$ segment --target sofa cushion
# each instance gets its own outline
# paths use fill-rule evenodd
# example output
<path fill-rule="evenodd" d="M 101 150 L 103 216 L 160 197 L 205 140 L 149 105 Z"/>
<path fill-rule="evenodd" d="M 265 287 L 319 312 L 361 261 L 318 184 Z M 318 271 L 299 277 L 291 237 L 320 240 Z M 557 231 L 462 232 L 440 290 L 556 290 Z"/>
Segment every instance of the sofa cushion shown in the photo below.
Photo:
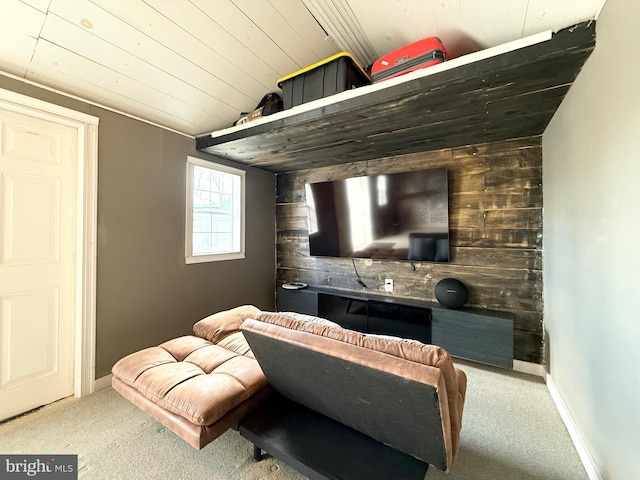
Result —
<path fill-rule="evenodd" d="M 246 340 L 244 336 L 241 332 L 237 332 L 226 336 L 215 345 L 219 346 L 225 348 L 225 349 L 253 359 L 254 357 L 249 345 Z"/>
<path fill-rule="evenodd" d="M 242 323 L 248 318 L 256 318 L 261 312 L 258 308 L 252 305 L 244 305 L 227 310 L 219 312 L 206 317 L 194 324 L 193 329 L 195 335 L 216 344 L 226 337 L 238 332 Z"/>
<path fill-rule="evenodd" d="M 115 377 L 136 390 L 149 400 L 197 425 L 210 425 L 267 385 L 266 379 L 261 369 L 251 353 L 241 333 L 222 335 L 222 340 L 216 345 L 205 339 L 193 336 L 178 337 L 155 347 L 148 348 L 128 355 L 116 363 L 112 370 Z"/>

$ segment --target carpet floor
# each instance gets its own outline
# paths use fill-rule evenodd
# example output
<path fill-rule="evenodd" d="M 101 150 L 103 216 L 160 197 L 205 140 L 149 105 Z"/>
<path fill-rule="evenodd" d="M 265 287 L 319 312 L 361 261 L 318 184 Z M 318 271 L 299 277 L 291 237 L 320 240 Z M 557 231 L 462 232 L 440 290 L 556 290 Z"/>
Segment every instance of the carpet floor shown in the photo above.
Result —
<path fill-rule="evenodd" d="M 235 431 L 230 430 L 200 451 L 195 450 L 153 419 L 109 388 L 80 399 L 68 398 L 0 424 L 0 454 L 78 454 L 79 478 L 89 480 L 154 479 L 191 480 L 303 480 L 303 476 L 278 460 L 268 457 L 259 463 L 252 460 L 252 445 Z M 544 479 L 555 480 L 584 480 L 588 478 L 542 378 L 456 360 L 456 364 L 468 374 L 468 386 L 463 422 L 460 451 L 456 462 L 448 474 L 431 467 L 425 479 L 508 480 Z"/>

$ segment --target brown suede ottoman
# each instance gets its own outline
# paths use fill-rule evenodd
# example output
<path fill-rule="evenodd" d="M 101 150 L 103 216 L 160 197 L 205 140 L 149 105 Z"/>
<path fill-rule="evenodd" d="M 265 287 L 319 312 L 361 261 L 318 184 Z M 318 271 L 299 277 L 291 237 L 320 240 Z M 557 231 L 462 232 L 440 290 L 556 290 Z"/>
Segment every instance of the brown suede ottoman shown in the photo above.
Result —
<path fill-rule="evenodd" d="M 154 347 L 147 348 L 124 357 L 114 365 L 112 385 L 115 390 L 175 433 L 195 448 L 200 449 L 230 428 L 237 429 L 240 421 L 244 418 L 270 394 L 271 390 L 261 369 L 239 329 L 245 319 L 259 315 L 261 311 L 254 306 L 246 305 L 212 315 L 194 324 L 194 335 L 176 338 Z"/>

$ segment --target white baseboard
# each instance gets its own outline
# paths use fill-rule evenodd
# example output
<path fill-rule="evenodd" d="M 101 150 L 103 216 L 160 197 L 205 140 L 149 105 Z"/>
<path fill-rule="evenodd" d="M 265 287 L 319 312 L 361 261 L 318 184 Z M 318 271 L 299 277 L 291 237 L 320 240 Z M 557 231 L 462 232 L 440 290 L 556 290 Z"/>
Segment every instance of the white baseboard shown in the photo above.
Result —
<path fill-rule="evenodd" d="M 602 480 L 602 476 L 598 470 L 594 461 L 563 399 L 551 376 L 548 373 L 545 378 L 547 387 L 565 425 L 569 433 L 570 437 L 585 468 L 587 474 L 590 480 Z"/>
<path fill-rule="evenodd" d="M 102 377 L 95 380 L 94 385 L 94 392 L 97 391 L 110 387 L 113 375 L 112 374 L 108 374 L 108 375 Z"/>
<path fill-rule="evenodd" d="M 518 372 L 530 374 L 542 377 L 544 378 L 547 374 L 545 367 L 542 365 L 534 363 L 517 360 L 513 359 L 513 370 Z"/>

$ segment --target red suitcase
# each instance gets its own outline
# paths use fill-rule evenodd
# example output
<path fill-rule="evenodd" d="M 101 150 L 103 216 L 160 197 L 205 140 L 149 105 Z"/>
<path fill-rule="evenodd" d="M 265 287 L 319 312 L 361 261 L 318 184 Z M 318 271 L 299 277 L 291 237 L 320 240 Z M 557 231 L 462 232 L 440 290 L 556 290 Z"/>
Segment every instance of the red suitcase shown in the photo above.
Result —
<path fill-rule="evenodd" d="M 399 76 L 422 68 L 441 63 L 448 60 L 448 55 L 444 46 L 438 37 L 428 37 L 404 46 L 384 55 L 374 62 L 371 69 L 371 78 L 374 83 Z"/>

